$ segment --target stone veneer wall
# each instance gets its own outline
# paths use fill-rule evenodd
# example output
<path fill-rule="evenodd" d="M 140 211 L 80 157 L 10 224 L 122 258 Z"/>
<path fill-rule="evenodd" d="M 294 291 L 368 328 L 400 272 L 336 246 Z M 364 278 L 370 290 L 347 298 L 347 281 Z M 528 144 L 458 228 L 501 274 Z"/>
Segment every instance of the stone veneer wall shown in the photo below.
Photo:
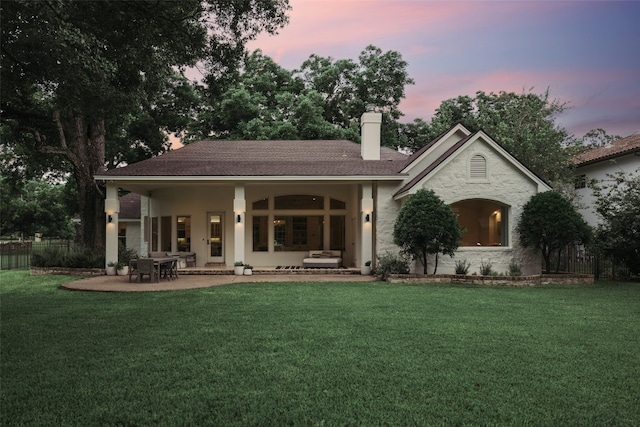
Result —
<path fill-rule="evenodd" d="M 510 260 L 515 259 L 521 266 L 521 272 L 525 275 L 538 274 L 541 270 L 541 259 L 540 255 L 519 246 L 516 228 L 524 204 L 539 191 L 538 184 L 525 175 L 493 148 L 482 140 L 478 140 L 472 145 L 458 153 L 431 176 L 428 180 L 416 184 L 415 191 L 421 188 L 431 189 L 448 205 L 462 200 L 477 199 L 491 200 L 508 206 L 508 217 L 509 247 L 461 247 L 453 258 L 440 254 L 437 273 L 455 274 L 455 261 L 465 259 L 471 263 L 471 272 L 478 272 L 481 262 L 491 262 L 495 271 L 503 273 L 508 271 Z M 399 253 L 399 248 L 393 244 L 393 227 L 402 203 L 393 200 L 393 196 L 402 184 L 380 183 L 377 192 L 376 253 L 381 255 L 388 251 L 395 254 Z M 482 154 L 487 160 L 487 180 L 473 181 L 468 177 L 469 161 L 475 154 Z M 435 258 L 431 256 L 428 261 L 428 271 L 433 272 Z M 411 179 L 422 168 L 416 167 L 407 180 Z M 422 266 L 413 264 L 413 271 L 422 271 Z"/>
<path fill-rule="evenodd" d="M 436 283 L 459 284 L 517 286 L 531 286 L 555 284 L 594 284 L 594 276 L 583 274 L 549 274 L 522 276 L 490 276 L 468 275 L 402 275 L 394 274 L 387 277 L 387 282 L 391 283 L 408 284 L 431 284 Z"/>
<path fill-rule="evenodd" d="M 60 275 L 81 276 L 85 276 L 89 277 L 105 275 L 105 269 L 97 268 L 74 268 L 52 267 L 30 267 L 30 275 L 34 276 L 41 275 Z"/>

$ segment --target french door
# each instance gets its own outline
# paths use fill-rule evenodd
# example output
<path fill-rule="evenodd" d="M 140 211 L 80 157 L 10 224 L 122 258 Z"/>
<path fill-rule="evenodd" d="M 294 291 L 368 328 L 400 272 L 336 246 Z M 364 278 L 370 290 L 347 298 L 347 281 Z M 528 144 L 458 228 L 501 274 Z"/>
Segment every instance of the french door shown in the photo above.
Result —
<path fill-rule="evenodd" d="M 208 238 L 207 242 L 208 248 L 208 263 L 224 263 L 224 213 L 209 212 L 207 216 L 208 220 Z"/>

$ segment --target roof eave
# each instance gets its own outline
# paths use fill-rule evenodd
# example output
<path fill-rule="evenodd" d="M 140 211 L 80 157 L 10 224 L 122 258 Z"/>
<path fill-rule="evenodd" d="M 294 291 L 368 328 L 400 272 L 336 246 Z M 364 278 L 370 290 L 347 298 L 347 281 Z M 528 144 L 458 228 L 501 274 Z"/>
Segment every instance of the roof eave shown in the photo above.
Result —
<path fill-rule="evenodd" d="M 211 182 L 263 181 L 267 180 L 272 181 L 354 181 L 372 180 L 383 181 L 397 181 L 405 179 L 407 174 L 401 174 L 387 175 L 337 175 L 332 176 L 322 175 L 310 175 L 270 176 L 261 175 L 257 176 L 122 176 L 100 175 L 93 176 L 95 180 L 111 182 L 172 182 L 179 182 L 183 183 L 194 182 L 202 183 Z"/>

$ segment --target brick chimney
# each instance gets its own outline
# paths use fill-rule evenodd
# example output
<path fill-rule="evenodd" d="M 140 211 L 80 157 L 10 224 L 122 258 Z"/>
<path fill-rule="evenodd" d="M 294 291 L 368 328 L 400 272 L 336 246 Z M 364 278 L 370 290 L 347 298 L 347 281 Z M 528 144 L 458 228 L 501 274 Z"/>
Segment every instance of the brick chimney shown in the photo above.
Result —
<path fill-rule="evenodd" d="M 373 106 L 367 106 L 367 111 L 362 114 L 361 119 L 361 155 L 363 160 L 380 160 L 380 139 L 381 129 L 382 113 L 373 112 Z"/>

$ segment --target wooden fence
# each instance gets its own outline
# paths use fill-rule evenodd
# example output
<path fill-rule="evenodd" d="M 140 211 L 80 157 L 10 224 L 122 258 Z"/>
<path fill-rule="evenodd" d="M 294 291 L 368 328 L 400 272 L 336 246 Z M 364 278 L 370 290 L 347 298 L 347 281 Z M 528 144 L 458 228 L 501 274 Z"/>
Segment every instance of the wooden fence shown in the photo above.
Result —
<path fill-rule="evenodd" d="M 0 270 L 27 269 L 30 267 L 32 254 L 41 252 L 48 248 L 56 248 L 64 252 L 69 252 L 75 248 L 75 244 L 72 240 L 46 239 L 41 241 L 30 241 L 8 240 L 0 241 Z"/>
<path fill-rule="evenodd" d="M 581 246 L 575 246 L 571 245 L 561 251 L 560 255 L 556 254 L 551 256 L 551 267 L 554 272 L 560 260 L 558 272 L 588 274 L 593 274 L 596 279 L 614 279 L 628 276 L 626 269 L 620 266 L 616 266 L 613 259 L 600 253 Z"/>

